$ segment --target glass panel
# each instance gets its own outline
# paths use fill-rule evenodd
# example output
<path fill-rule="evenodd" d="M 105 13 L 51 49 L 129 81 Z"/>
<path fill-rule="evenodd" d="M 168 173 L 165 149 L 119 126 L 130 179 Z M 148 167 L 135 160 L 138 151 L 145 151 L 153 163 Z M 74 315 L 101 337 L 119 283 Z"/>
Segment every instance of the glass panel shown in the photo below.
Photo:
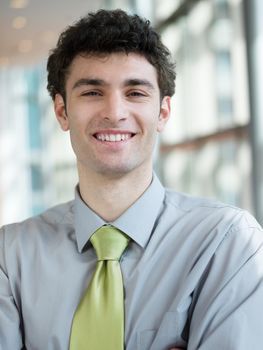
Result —
<path fill-rule="evenodd" d="M 185 151 L 179 150 L 171 152 L 162 158 L 163 174 L 163 179 L 167 186 L 183 192 L 189 192 L 194 195 L 212 197 L 228 203 L 242 207 L 252 211 L 251 186 L 251 180 L 250 176 L 251 168 L 251 163 L 250 146 L 246 140 L 229 140 L 224 142 L 210 142 L 201 148 L 193 151 Z"/>
<path fill-rule="evenodd" d="M 188 14 L 176 22 L 171 24 L 163 30 L 162 35 L 166 45 L 170 48 L 177 63 L 177 86 L 176 93 L 172 100 L 172 116 L 161 138 L 161 142 L 166 145 L 170 145 L 190 140 L 222 130 L 249 123 L 247 79 L 246 52 L 242 11 L 242 1 L 218 0 L 213 1 L 203 0 L 194 6 Z M 219 142 L 211 141 L 201 148 L 189 152 L 187 148 L 161 154 L 158 168 L 166 185 L 180 191 L 188 192 L 202 196 L 216 197 L 224 201 L 253 210 L 251 202 L 251 154 L 249 141 L 245 138 L 241 140 L 233 139 Z"/>

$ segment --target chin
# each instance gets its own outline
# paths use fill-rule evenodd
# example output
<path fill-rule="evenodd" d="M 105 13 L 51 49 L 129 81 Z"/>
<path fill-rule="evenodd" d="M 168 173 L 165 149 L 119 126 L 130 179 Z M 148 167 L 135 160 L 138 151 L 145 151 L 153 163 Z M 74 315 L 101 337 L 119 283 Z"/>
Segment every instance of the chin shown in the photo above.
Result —
<path fill-rule="evenodd" d="M 124 165 L 119 164 L 115 166 L 105 166 L 107 165 L 101 166 L 96 169 L 98 174 L 101 174 L 102 176 L 106 176 L 110 178 L 120 178 L 128 175 L 136 171 L 137 167 L 138 166 Z"/>
<path fill-rule="evenodd" d="M 104 176 L 111 178 L 120 178 L 129 174 L 133 171 L 121 168 L 113 168 L 109 169 L 109 168 L 107 169 L 102 169 L 99 171 L 97 172 Z"/>

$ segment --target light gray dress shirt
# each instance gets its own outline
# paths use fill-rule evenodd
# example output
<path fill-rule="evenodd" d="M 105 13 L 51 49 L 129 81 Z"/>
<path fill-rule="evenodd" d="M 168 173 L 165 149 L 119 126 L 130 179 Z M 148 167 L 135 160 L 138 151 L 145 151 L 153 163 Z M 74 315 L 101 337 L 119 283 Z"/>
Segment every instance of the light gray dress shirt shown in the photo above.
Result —
<path fill-rule="evenodd" d="M 125 290 L 125 332 L 126 350 L 166 350 L 174 346 L 181 346 L 190 350 L 252 350 L 263 349 L 263 232 L 257 222 L 247 212 L 221 203 L 189 196 L 164 189 L 155 176 L 152 184 L 133 206 L 112 224 L 128 234 L 132 240 L 121 261 Z M 19 350 L 23 347 L 28 350 L 68 350 L 71 324 L 74 312 L 88 284 L 96 265 L 96 255 L 88 240 L 93 232 L 106 223 L 86 206 L 76 190 L 75 200 L 51 209 L 39 216 L 2 228 L 0 235 L 0 350 Z"/>

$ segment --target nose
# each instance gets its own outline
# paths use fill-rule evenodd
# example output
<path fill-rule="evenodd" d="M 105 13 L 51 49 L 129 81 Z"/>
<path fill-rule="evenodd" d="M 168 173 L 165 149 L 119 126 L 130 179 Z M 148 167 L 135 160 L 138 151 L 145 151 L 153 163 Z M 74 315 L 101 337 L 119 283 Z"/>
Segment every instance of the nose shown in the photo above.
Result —
<path fill-rule="evenodd" d="M 106 97 L 103 112 L 103 117 L 104 119 L 115 123 L 117 122 L 126 120 L 128 115 L 128 109 L 127 111 L 126 101 L 125 101 L 123 96 L 119 93 L 114 93 Z"/>

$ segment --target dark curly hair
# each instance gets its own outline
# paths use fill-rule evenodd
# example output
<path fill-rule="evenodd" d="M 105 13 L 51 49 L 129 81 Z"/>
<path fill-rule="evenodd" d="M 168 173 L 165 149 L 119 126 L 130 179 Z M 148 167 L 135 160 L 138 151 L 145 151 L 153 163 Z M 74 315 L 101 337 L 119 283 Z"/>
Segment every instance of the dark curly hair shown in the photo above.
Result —
<path fill-rule="evenodd" d="M 99 55 L 109 54 L 118 52 L 135 53 L 142 55 L 156 68 L 158 76 L 158 81 L 161 97 L 166 96 L 173 96 L 175 88 L 175 66 L 171 59 L 170 52 L 162 43 L 159 34 L 152 27 L 149 21 L 143 19 L 137 15 L 128 15 L 125 11 L 119 10 L 100 10 L 94 13 L 90 13 L 71 26 L 67 27 L 61 34 L 58 40 L 57 45 L 51 52 L 47 62 L 48 80 L 47 88 L 52 98 L 58 93 L 62 95 L 65 100 L 66 96 L 65 89 L 66 78 L 71 64 L 73 60 L 78 54 Z"/>

